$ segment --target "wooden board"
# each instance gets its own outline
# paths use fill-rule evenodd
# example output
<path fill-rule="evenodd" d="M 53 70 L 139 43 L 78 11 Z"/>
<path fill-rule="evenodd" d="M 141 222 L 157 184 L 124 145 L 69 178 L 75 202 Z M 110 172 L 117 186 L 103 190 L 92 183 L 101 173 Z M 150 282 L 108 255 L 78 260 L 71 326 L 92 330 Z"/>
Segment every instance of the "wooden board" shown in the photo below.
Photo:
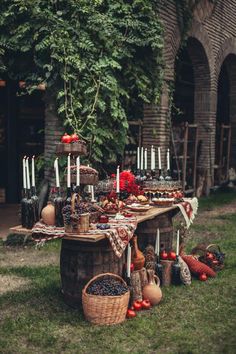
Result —
<path fill-rule="evenodd" d="M 17 234 L 30 235 L 32 233 L 32 229 L 28 229 L 24 228 L 20 225 L 12 227 L 9 230 L 9 232 L 13 234 Z"/>

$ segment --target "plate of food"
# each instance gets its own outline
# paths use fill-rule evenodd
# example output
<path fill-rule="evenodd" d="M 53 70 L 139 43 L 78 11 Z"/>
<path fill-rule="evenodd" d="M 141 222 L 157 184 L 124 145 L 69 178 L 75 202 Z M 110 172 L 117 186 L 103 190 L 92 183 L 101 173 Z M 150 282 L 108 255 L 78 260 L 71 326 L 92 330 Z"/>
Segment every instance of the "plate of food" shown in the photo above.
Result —
<path fill-rule="evenodd" d="M 133 204 L 131 205 L 129 205 L 128 208 L 134 212 L 145 212 L 147 211 L 152 207 L 149 205 Z"/>

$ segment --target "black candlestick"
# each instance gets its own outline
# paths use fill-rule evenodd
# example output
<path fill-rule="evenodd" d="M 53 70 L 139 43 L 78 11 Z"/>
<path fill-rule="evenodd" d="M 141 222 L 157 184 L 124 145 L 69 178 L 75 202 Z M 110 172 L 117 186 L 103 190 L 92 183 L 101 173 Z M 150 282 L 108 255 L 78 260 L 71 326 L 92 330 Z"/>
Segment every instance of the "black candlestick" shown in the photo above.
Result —
<path fill-rule="evenodd" d="M 165 178 L 166 181 L 171 181 L 172 179 L 171 175 L 171 171 L 169 170 L 167 170 L 167 174 Z"/>
<path fill-rule="evenodd" d="M 22 192 L 21 207 L 21 223 L 22 227 L 26 228 L 27 224 L 26 215 L 27 196 L 27 191 L 25 187 Z"/>
<path fill-rule="evenodd" d="M 159 175 L 158 180 L 160 181 L 164 181 L 164 178 L 162 174 L 162 169 L 159 169 Z"/>
<path fill-rule="evenodd" d="M 180 267 L 179 260 L 178 256 L 176 256 L 176 260 L 172 265 L 172 284 L 175 285 L 179 285 L 183 282 L 181 282 L 180 271 L 181 271 Z"/>
<path fill-rule="evenodd" d="M 39 219 L 39 199 L 36 193 L 36 188 L 37 187 L 33 186 L 31 188 L 31 196 L 32 194 L 31 198 L 33 203 L 34 219 L 34 223 L 36 223 Z"/>
<path fill-rule="evenodd" d="M 67 187 L 67 194 L 65 202 L 66 206 L 67 205 L 71 204 L 71 187 Z"/>

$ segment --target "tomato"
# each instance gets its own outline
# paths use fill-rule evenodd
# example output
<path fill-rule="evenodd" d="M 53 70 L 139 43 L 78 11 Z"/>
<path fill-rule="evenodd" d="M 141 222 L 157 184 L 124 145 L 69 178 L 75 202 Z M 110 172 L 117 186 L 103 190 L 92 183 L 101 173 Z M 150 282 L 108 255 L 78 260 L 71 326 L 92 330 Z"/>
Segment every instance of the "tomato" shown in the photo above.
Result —
<path fill-rule="evenodd" d="M 134 301 L 133 305 L 134 309 L 134 310 L 139 311 L 142 309 L 142 301 L 136 301 L 138 300 Z"/>
<path fill-rule="evenodd" d="M 161 259 L 166 260 L 168 259 L 168 254 L 164 249 L 161 253 Z"/>
<path fill-rule="evenodd" d="M 149 300 L 147 299 L 146 299 L 142 301 L 141 306 L 142 304 L 142 309 L 143 309 L 147 310 L 151 308 L 151 304 Z"/>
<path fill-rule="evenodd" d="M 168 254 L 168 259 L 171 260 L 176 260 L 176 253 L 174 251 L 170 251 Z"/>
<path fill-rule="evenodd" d="M 71 141 L 73 142 L 77 142 L 79 139 L 78 135 L 75 133 L 74 132 L 71 136 Z"/>
<path fill-rule="evenodd" d="M 69 135 L 66 133 L 62 136 L 61 141 L 62 143 L 66 143 L 67 144 L 71 142 L 71 138 L 70 135 Z"/>
<path fill-rule="evenodd" d="M 132 309 L 128 309 L 127 312 L 126 317 L 128 318 L 132 318 L 136 317 L 136 312 Z"/>
<path fill-rule="evenodd" d="M 208 280 L 207 279 L 207 277 L 206 273 L 201 273 L 199 276 L 199 280 L 204 281 Z"/>

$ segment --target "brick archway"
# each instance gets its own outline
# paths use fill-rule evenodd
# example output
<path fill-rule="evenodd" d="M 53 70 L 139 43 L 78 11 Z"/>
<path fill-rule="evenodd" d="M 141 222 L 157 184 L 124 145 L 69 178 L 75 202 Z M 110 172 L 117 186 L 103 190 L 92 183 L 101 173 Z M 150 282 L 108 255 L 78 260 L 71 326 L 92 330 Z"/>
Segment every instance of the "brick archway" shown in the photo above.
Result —
<path fill-rule="evenodd" d="M 232 132 L 231 143 L 230 166 L 236 168 L 236 38 L 228 38 L 223 44 L 216 58 L 215 67 L 216 69 L 215 74 L 216 82 L 216 86 L 218 85 L 220 73 L 223 65 L 225 65 L 228 76 L 229 82 L 229 122 L 231 126 Z"/>

